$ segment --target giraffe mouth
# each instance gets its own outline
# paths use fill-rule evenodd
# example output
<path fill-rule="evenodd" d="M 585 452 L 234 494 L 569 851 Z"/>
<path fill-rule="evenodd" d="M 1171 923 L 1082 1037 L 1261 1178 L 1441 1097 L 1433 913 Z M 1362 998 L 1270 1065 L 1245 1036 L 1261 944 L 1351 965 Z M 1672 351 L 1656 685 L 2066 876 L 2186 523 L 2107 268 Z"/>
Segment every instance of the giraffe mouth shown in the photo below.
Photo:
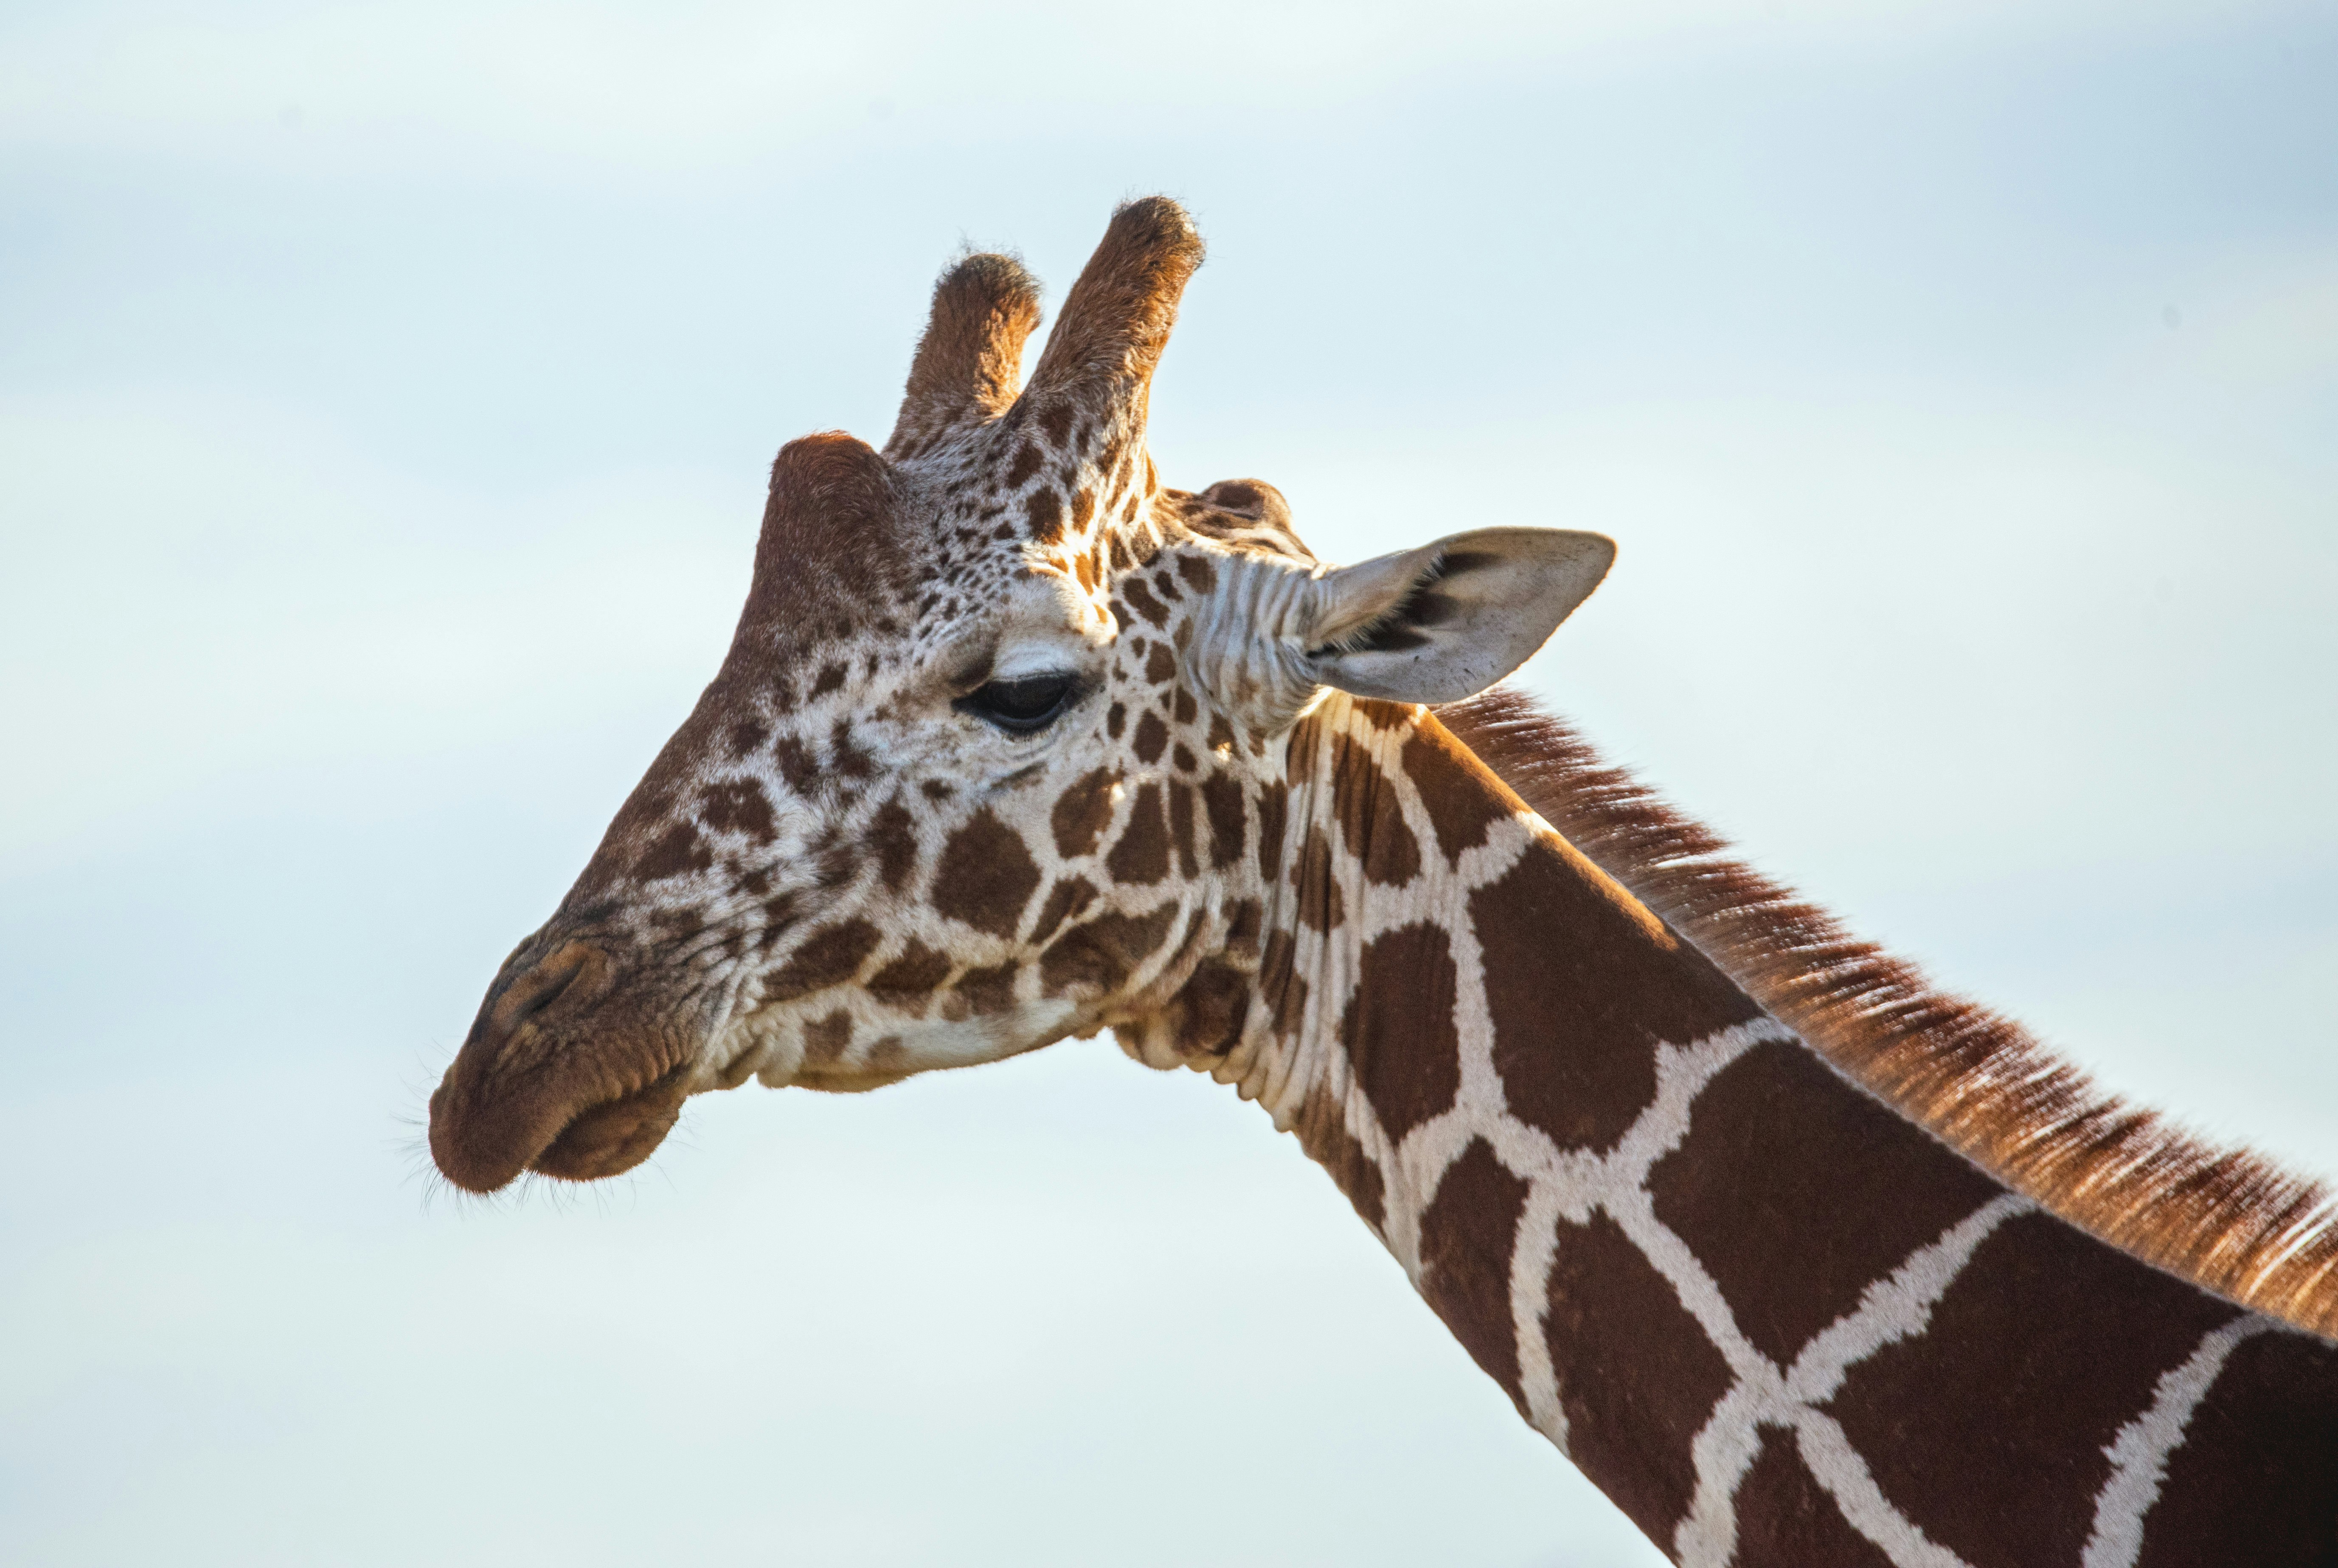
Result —
<path fill-rule="evenodd" d="M 689 1063 L 675 1065 L 645 1084 L 610 1093 L 545 1083 L 497 1093 L 494 1086 L 461 1083 L 460 1059 L 432 1098 L 429 1141 L 434 1161 L 448 1181 L 467 1191 L 482 1194 L 499 1191 L 526 1171 L 574 1182 L 601 1180 L 632 1170 L 649 1157 L 676 1124 L 692 1080 Z"/>
<path fill-rule="evenodd" d="M 686 1095 L 689 1071 L 687 1063 L 674 1068 L 643 1088 L 616 1099 L 589 1106 L 568 1121 L 526 1168 L 536 1173 L 565 1181 L 589 1181 L 618 1175 L 639 1165 L 652 1154 L 676 1124 Z"/>

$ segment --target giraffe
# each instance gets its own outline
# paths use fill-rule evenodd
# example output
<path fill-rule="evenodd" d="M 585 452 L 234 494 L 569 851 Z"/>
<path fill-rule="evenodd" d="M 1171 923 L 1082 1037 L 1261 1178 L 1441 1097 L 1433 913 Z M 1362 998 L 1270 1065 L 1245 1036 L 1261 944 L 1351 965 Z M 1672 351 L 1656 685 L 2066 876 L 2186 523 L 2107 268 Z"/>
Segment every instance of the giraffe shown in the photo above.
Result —
<path fill-rule="evenodd" d="M 647 1160 L 693 1095 L 746 1083 L 852 1093 L 1106 1031 L 1139 1063 L 1210 1073 L 1293 1132 L 1514 1406 L 1680 1564 L 1899 1565 L 2338 1564 L 2338 1238 L 2325 1191 L 2245 1153 L 2210 1149 L 2097 1091 L 2009 1022 L 1950 997 L 1761 876 L 1498 682 L 1543 643 L 1609 569 L 1613 545 L 1588 533 L 1485 527 L 1344 569 L 1315 558 L 1265 482 L 1165 487 L 1144 443 L 1150 384 L 1202 243 L 1181 208 L 1156 197 L 1120 208 L 1023 383 L 1039 293 L 1014 259 L 970 254 L 943 273 L 884 449 L 832 431 L 792 441 L 777 456 L 746 603 L 727 657 L 548 922 L 506 959 L 430 1104 L 430 1150 L 448 1181 L 484 1193 L 522 1175 L 599 1180 Z"/>

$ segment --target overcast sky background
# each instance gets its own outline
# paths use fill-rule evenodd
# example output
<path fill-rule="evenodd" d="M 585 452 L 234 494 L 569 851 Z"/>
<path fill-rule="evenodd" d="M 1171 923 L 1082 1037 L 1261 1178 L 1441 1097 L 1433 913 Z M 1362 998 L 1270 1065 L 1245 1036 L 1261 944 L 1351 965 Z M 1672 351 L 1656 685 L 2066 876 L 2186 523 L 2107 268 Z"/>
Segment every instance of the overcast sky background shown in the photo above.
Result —
<path fill-rule="evenodd" d="M 12 5 L 0 18 L 0 1558 L 21 1563 L 1314 1563 L 1625 1568 L 1659 1560 L 1469 1365 L 1320 1171 L 1226 1089 L 1143 1071 L 1102 1040 L 853 1099 L 750 1090 L 702 1101 L 647 1171 L 609 1188 L 467 1207 L 428 1195 L 418 1116 L 502 955 L 545 916 L 728 642 L 775 447 L 814 427 L 884 436 L 934 273 L 962 242 L 1019 248 L 1059 300 L 1118 199 L 1164 190 L 1189 202 L 1211 243 L 1155 395 L 1154 450 L 1170 483 L 1268 477 L 1321 554 L 1347 560 L 1491 523 L 1596 527 L 1622 544 L 1612 578 L 1528 671 L 1527 682 L 1783 877 L 2143 1096 L 2325 1171 L 2338 1171 L 2338 830 L 2330 809 L 2338 739 L 2338 11 L 2232 0 L 1275 6 L 532 5 L 405 0 L 372 5 Z"/>

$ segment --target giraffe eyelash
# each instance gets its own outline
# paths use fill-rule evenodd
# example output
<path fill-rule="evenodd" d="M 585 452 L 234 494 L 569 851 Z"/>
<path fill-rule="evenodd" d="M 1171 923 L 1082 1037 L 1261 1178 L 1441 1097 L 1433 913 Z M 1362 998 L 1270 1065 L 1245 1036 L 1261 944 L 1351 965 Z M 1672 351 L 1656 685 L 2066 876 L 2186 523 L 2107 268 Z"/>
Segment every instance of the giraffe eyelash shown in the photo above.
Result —
<path fill-rule="evenodd" d="M 1035 734 L 1051 725 L 1084 696 L 1083 683 L 1076 674 L 1057 672 L 1036 672 L 1005 679 L 993 679 L 950 704 L 955 710 L 981 719 L 1013 735 Z"/>

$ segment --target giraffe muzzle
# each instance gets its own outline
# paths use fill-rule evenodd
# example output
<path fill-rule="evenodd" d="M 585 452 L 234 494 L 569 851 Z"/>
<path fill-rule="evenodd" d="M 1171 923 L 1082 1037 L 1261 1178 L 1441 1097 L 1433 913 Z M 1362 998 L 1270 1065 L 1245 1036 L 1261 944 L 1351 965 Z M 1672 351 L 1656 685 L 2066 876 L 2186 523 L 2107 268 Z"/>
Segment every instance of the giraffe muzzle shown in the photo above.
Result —
<path fill-rule="evenodd" d="M 667 1021 L 646 1017 L 620 993 L 616 961 L 594 946 L 570 941 L 534 965 L 515 960 L 491 990 L 467 1041 L 430 1099 L 429 1142 L 434 1162 L 449 1182 L 480 1194 L 501 1190 L 526 1171 L 573 1181 L 617 1175 L 646 1160 L 674 1125 L 690 1088 L 694 1054 Z"/>

